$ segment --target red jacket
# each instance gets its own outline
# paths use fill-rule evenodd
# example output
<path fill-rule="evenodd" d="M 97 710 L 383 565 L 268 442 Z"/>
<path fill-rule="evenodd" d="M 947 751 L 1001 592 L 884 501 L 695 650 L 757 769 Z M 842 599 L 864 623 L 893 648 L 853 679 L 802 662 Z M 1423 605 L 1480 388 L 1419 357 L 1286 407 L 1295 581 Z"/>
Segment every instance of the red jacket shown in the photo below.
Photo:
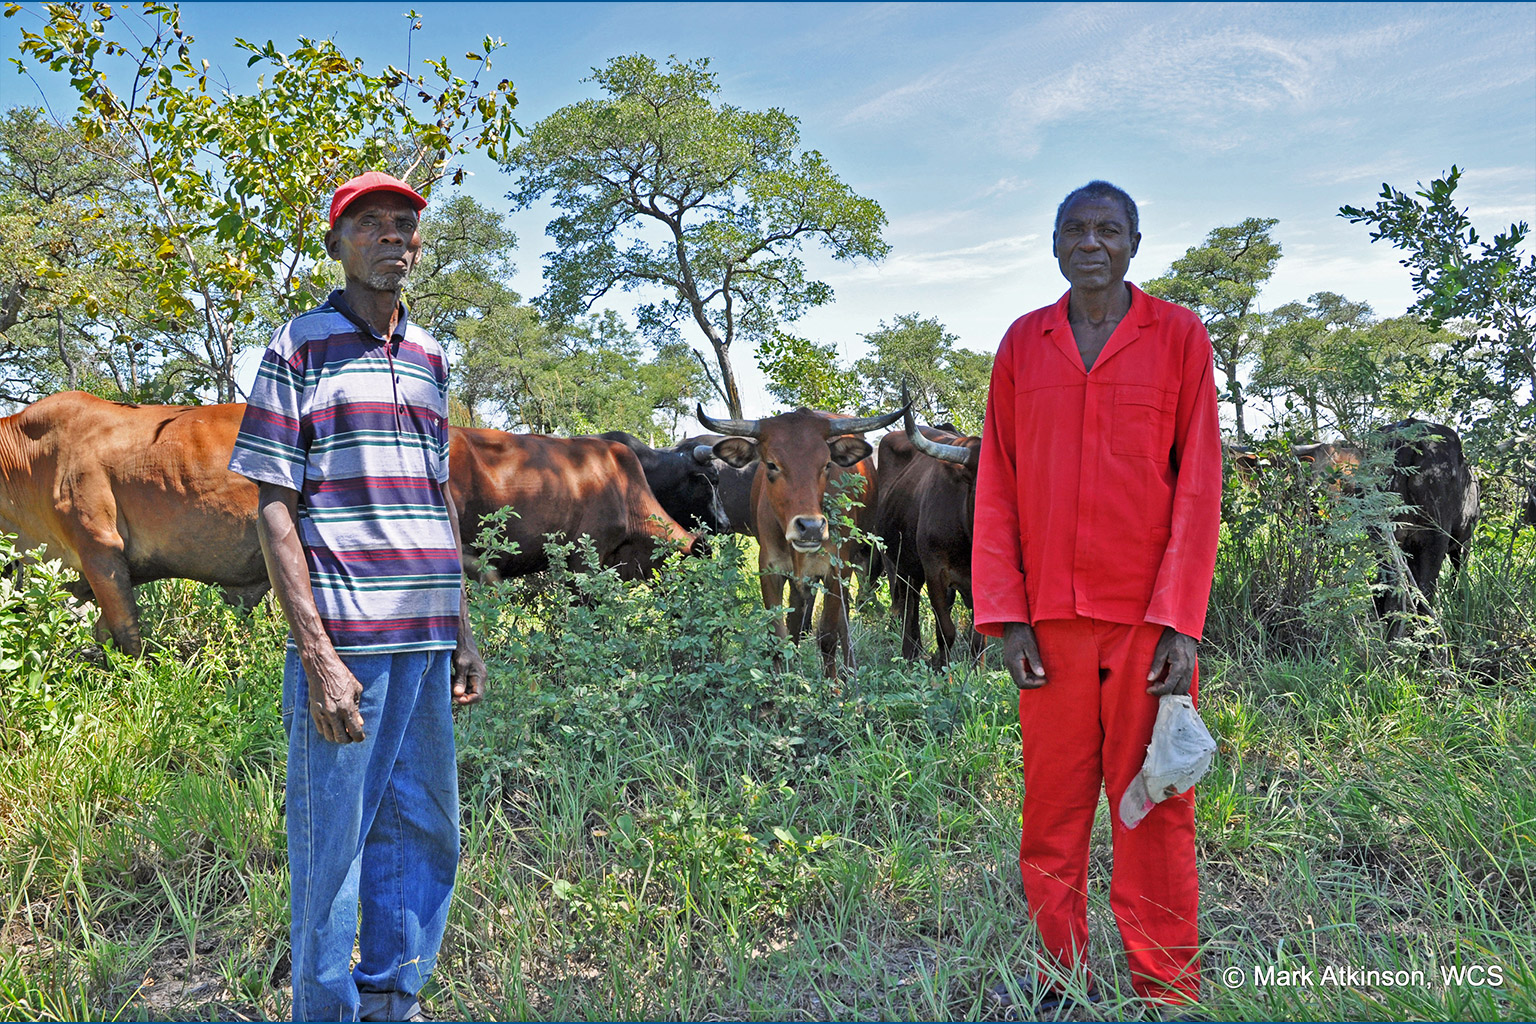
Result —
<path fill-rule="evenodd" d="M 1222 459 L 1212 348 L 1203 324 L 1192 311 L 1132 288 L 1132 305 L 1087 373 L 1068 322 L 1068 296 L 1018 319 L 1005 335 L 993 368 L 978 471 L 972 570 L 976 628 L 998 637 L 1005 622 L 1087 617 L 1120 623 L 1159 623 L 1198 639 L 1202 633 L 1212 581 L 1219 528 Z"/>

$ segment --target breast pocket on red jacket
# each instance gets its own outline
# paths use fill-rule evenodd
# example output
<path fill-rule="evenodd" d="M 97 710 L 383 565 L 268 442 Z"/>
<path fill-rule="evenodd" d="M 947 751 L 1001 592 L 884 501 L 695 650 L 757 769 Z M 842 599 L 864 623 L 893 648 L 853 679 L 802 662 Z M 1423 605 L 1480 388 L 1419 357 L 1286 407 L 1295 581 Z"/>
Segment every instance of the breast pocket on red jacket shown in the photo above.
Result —
<path fill-rule="evenodd" d="M 1171 449 L 1173 426 L 1171 406 L 1174 395 L 1154 385 L 1114 385 L 1111 436 L 1111 451 L 1119 455 L 1166 459 Z"/>

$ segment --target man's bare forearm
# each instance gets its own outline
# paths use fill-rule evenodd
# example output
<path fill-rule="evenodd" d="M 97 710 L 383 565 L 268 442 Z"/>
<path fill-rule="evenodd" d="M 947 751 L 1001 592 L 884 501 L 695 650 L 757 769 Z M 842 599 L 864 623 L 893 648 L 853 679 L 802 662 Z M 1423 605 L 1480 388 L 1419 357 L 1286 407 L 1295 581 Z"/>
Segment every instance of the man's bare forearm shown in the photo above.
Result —
<path fill-rule="evenodd" d="M 473 635 L 468 599 L 468 580 L 461 580 L 461 593 L 458 635 L 455 654 L 452 687 L 453 699 L 456 704 L 473 704 L 484 696 L 488 674 Z M 444 485 L 444 497 L 462 573 L 463 549 L 458 511 L 450 489 Z"/>
<path fill-rule="evenodd" d="M 335 654 L 334 647 L 325 630 L 314 598 L 311 581 L 298 532 L 297 519 L 298 492 L 264 482 L 259 486 L 258 509 L 258 533 L 271 586 L 282 608 L 302 661 Z"/>
<path fill-rule="evenodd" d="M 270 581 L 291 630 L 301 664 L 309 681 L 309 712 L 322 738 L 339 744 L 365 739 L 360 707 L 362 686 L 336 651 L 319 615 L 297 526 L 297 491 L 263 482 L 258 489 L 258 532 Z"/>

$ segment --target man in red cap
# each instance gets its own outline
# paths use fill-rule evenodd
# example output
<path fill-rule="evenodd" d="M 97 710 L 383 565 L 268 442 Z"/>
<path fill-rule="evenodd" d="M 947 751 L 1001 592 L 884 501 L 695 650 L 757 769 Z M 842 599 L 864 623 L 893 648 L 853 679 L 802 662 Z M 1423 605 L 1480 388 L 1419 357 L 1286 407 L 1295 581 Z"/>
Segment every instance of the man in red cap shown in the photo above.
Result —
<path fill-rule="evenodd" d="M 1162 694 L 1197 692 L 1196 642 L 1201 636 L 1213 575 L 1218 533 L 1222 461 L 1211 343 L 1196 314 L 1150 296 L 1124 280 L 1140 240 L 1137 207 L 1124 190 L 1097 180 L 1069 194 L 1058 209 L 1052 247 L 1071 289 L 1058 302 L 1023 316 L 1009 328 L 995 360 L 983 433 L 975 506 L 973 569 L 976 628 L 1004 640 L 1004 662 L 1018 686 L 1025 783 L 1019 868 L 1043 952 L 1034 972 L 991 989 L 992 1000 L 1008 1008 L 1020 1000 L 1040 1011 L 1099 996 L 1085 969 L 1088 843 L 1102 784 L 1114 810 L 1142 765 Z M 1192 791 L 1159 803 L 1133 831 L 1111 813 L 1113 860 L 1110 900 L 1137 995 L 1157 1004 L 1192 1004 L 1199 995 L 1196 869 Z"/>
<path fill-rule="evenodd" d="M 448 363 L 437 341 L 409 320 L 400 294 L 420 251 L 419 215 L 426 201 L 405 183 L 377 171 L 344 182 L 333 198 L 325 247 L 345 271 L 345 287 L 277 331 L 261 362 L 229 467 L 259 484 L 258 528 L 269 576 L 290 627 L 281 710 L 288 739 L 286 814 L 291 876 L 293 1019 L 425 1021 L 418 997 L 439 953 L 457 866 L 460 833 L 451 707 L 481 699 L 487 675 L 472 635 L 462 585 L 457 513 L 448 489 Z"/>

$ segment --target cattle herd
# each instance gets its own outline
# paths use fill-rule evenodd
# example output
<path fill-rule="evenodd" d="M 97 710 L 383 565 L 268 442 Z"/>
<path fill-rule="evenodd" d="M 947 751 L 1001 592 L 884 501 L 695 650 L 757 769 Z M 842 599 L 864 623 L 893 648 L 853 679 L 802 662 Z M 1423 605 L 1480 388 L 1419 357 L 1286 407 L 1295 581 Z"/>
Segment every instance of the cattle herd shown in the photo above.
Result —
<path fill-rule="evenodd" d="M 778 633 L 797 640 L 812 625 L 817 594 L 823 594 L 818 640 L 828 675 L 855 667 L 847 616 L 851 573 L 888 576 L 905 658 L 921 658 L 919 598 L 926 587 L 937 627 L 936 665 L 947 661 L 956 638 L 953 598 L 972 606 L 970 558 L 979 440 L 945 426 L 918 426 L 906 407 L 883 415 L 853 418 L 802 409 L 755 421 L 697 417 L 710 432 L 658 450 L 623 432 L 571 438 L 450 427 L 450 485 L 461 519 L 466 572 L 519 576 L 548 569 L 545 538 L 590 536 L 601 563 L 629 580 L 648 576 L 671 545 L 696 556 L 708 554 L 702 533 L 739 532 L 757 538 L 763 602 L 781 608 L 789 585 L 789 613 L 776 619 Z M 132 587 L 155 579 L 185 578 L 220 587 L 227 600 L 249 608 L 269 588 L 256 528 L 257 485 L 226 468 L 245 406 L 139 406 L 69 392 L 51 395 L 0 421 L 0 527 L 35 557 L 61 560 L 82 577 L 73 593 L 99 605 L 100 630 L 131 655 L 142 648 Z M 1405 506 L 1393 541 L 1418 591 L 1430 602 L 1445 558 L 1459 569 L 1478 514 L 1478 487 L 1454 430 L 1407 421 L 1381 429 L 1396 453 L 1388 484 Z M 1361 461 L 1358 449 L 1319 444 L 1295 449 L 1304 463 L 1346 474 Z M 487 513 L 511 506 L 505 545 L 482 544 L 481 521 Z M 832 494 L 841 494 L 858 532 L 839 532 Z M 1234 447 L 1226 456 L 1240 473 L 1255 470 L 1255 453 Z M 905 429 L 885 434 L 876 451 L 863 435 L 901 421 Z M 1386 590 L 1378 608 L 1390 612 L 1407 586 Z M 969 652 L 979 654 L 982 638 L 971 630 Z M 879 538 L 879 554 L 862 537 Z"/>

